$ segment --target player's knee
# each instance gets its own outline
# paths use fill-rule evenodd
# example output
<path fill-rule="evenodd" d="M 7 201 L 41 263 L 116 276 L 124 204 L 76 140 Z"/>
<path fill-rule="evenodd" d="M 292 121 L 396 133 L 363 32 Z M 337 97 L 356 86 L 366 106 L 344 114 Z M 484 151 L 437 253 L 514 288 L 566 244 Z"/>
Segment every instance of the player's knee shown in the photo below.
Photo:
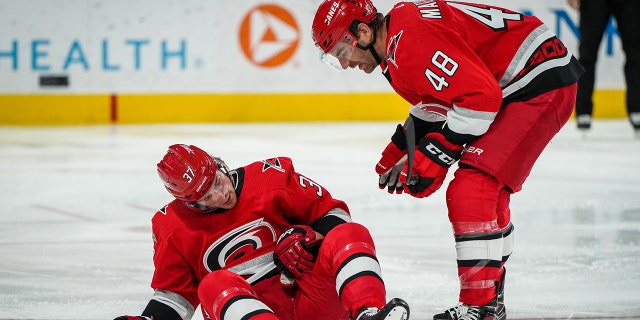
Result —
<path fill-rule="evenodd" d="M 222 319 L 221 312 L 226 308 L 233 303 L 234 299 L 239 296 L 250 296 L 254 297 L 251 287 L 242 277 L 232 272 L 225 270 L 218 270 L 210 273 L 202 279 L 198 288 L 198 296 L 202 306 L 206 312 L 214 319 Z"/>
<path fill-rule="evenodd" d="M 198 288 L 198 296 L 209 295 L 217 295 L 218 292 L 221 292 L 228 288 L 233 287 L 247 287 L 249 290 L 249 285 L 243 278 L 236 274 L 232 272 L 225 270 L 218 270 L 210 273 L 204 277 L 200 284 Z"/>
<path fill-rule="evenodd" d="M 325 241 L 330 242 L 334 244 L 346 243 L 361 242 L 373 242 L 370 234 L 367 228 L 360 224 L 355 222 L 350 222 L 341 224 L 332 229 L 326 236 Z"/>
<path fill-rule="evenodd" d="M 496 178 L 492 176 L 474 168 L 460 168 L 455 172 L 455 177 L 450 183 L 446 193 L 446 197 L 449 219 L 452 223 L 461 222 L 479 222 L 492 221 L 496 220 L 498 201 L 498 197 L 500 186 Z"/>
<path fill-rule="evenodd" d="M 447 191 L 447 197 L 452 196 L 457 198 L 464 197 L 466 193 L 472 192 L 475 195 L 479 194 L 479 191 L 488 190 L 484 192 L 491 192 L 496 198 L 499 190 L 499 183 L 495 177 L 478 169 L 470 167 L 464 167 L 456 170 L 455 177 L 451 182 Z"/>

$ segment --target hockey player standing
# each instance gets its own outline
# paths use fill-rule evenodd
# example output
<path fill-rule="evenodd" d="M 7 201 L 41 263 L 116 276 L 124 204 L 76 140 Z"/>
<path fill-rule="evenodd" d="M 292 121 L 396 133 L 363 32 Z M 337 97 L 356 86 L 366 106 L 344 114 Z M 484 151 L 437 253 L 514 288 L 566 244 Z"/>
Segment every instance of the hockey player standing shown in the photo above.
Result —
<path fill-rule="evenodd" d="M 386 16 L 378 12 L 370 0 L 325 0 L 318 8 L 312 26 L 314 43 L 325 52 L 324 58 L 340 68 L 357 68 L 370 74 L 378 65 L 396 92 L 411 104 L 409 117 L 404 127 L 399 125 L 376 166 L 380 186 L 422 198 L 430 195 L 440 188 L 451 165 L 460 160 L 453 179 L 446 192 L 448 216 L 453 228 L 457 255 L 457 272 L 460 283 L 459 304 L 437 315 L 433 319 L 506 319 L 503 290 L 505 272 L 504 265 L 513 249 L 513 227 L 510 221 L 509 196 L 521 190 L 522 185 L 543 149 L 570 118 L 576 98 L 577 79 L 583 71 L 578 62 L 552 31 L 537 18 L 494 6 L 453 1 L 431 0 L 397 3 Z"/>
<path fill-rule="evenodd" d="M 206 319 L 223 320 L 384 320 L 409 320 L 409 307 L 403 300 L 395 298 L 385 305 L 386 293 L 372 238 L 365 227 L 352 221 L 346 204 L 334 198 L 319 184 L 295 171 L 290 158 L 276 158 L 260 161 L 230 171 L 223 161 L 194 146 L 178 144 L 171 146 L 156 168 L 166 188 L 176 199 L 155 214 L 152 220 L 155 271 L 151 283 L 155 293 L 140 316 L 121 316 L 115 320 L 190 320 L 199 304 Z"/>

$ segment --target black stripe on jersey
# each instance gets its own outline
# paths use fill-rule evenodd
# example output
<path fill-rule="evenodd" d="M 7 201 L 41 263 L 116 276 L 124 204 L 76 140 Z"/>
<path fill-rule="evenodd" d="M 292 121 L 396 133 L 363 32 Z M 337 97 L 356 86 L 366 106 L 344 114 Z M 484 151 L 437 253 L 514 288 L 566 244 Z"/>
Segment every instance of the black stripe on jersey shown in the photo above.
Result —
<path fill-rule="evenodd" d="M 584 71 L 581 65 L 576 58 L 572 56 L 569 63 L 564 66 L 555 67 L 545 71 L 533 79 L 524 87 L 503 98 L 502 108 L 503 107 L 510 103 L 518 101 L 526 101 L 546 92 L 576 83 Z M 513 80 L 517 81 L 519 78 Z"/>
<path fill-rule="evenodd" d="M 418 141 L 428 133 L 433 132 L 440 132 L 445 124 L 445 121 L 430 122 L 421 119 L 411 114 L 409 115 L 413 120 L 415 129 L 415 133 L 416 141 Z"/>
<path fill-rule="evenodd" d="M 341 224 L 346 223 L 346 221 L 334 215 L 325 215 L 313 223 L 309 226 L 315 231 L 326 237 L 327 233 L 337 226 Z"/>
<path fill-rule="evenodd" d="M 168 305 L 153 299 L 152 298 L 147 305 L 141 315 L 144 316 L 150 317 L 155 320 L 182 320 L 182 319 L 178 312 Z"/>
<path fill-rule="evenodd" d="M 478 136 L 470 134 L 462 134 L 451 130 L 446 123 L 442 129 L 442 133 L 446 140 L 454 144 L 460 145 L 464 145 L 472 141 L 478 137 Z"/>

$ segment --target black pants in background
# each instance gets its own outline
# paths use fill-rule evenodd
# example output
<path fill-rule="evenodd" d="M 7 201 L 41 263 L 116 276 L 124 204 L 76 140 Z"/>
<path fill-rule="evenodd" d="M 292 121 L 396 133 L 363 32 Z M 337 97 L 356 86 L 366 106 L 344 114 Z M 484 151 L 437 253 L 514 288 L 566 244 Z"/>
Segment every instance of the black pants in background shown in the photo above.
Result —
<path fill-rule="evenodd" d="M 595 78 L 595 72 L 598 50 L 609 18 L 612 14 L 616 20 L 626 58 L 624 71 L 627 89 L 626 102 L 628 114 L 635 113 L 640 117 L 640 0 L 581 0 L 579 18 L 579 25 L 581 36 L 579 47 L 579 60 L 585 69 L 585 73 L 580 78 L 577 96 L 576 109 L 576 115 L 592 114 L 593 104 L 592 100 Z M 640 128 L 640 122 L 631 124 L 636 128 Z"/>

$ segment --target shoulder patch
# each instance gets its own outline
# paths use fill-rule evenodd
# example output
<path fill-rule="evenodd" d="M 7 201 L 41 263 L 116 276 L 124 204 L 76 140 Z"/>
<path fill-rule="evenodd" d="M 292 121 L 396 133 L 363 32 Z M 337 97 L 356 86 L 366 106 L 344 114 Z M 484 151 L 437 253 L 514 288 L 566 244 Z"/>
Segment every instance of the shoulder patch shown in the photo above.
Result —
<path fill-rule="evenodd" d="M 263 165 L 262 172 L 264 172 L 269 169 L 272 168 L 276 170 L 281 172 L 285 172 L 285 170 L 283 169 L 279 158 L 272 158 L 270 159 L 262 160 Z"/>
<path fill-rule="evenodd" d="M 398 34 L 391 36 L 387 45 L 387 58 L 386 60 L 391 63 L 397 68 L 398 68 L 398 66 L 396 62 L 396 53 L 398 46 L 398 44 L 403 33 L 402 29 Z"/>

